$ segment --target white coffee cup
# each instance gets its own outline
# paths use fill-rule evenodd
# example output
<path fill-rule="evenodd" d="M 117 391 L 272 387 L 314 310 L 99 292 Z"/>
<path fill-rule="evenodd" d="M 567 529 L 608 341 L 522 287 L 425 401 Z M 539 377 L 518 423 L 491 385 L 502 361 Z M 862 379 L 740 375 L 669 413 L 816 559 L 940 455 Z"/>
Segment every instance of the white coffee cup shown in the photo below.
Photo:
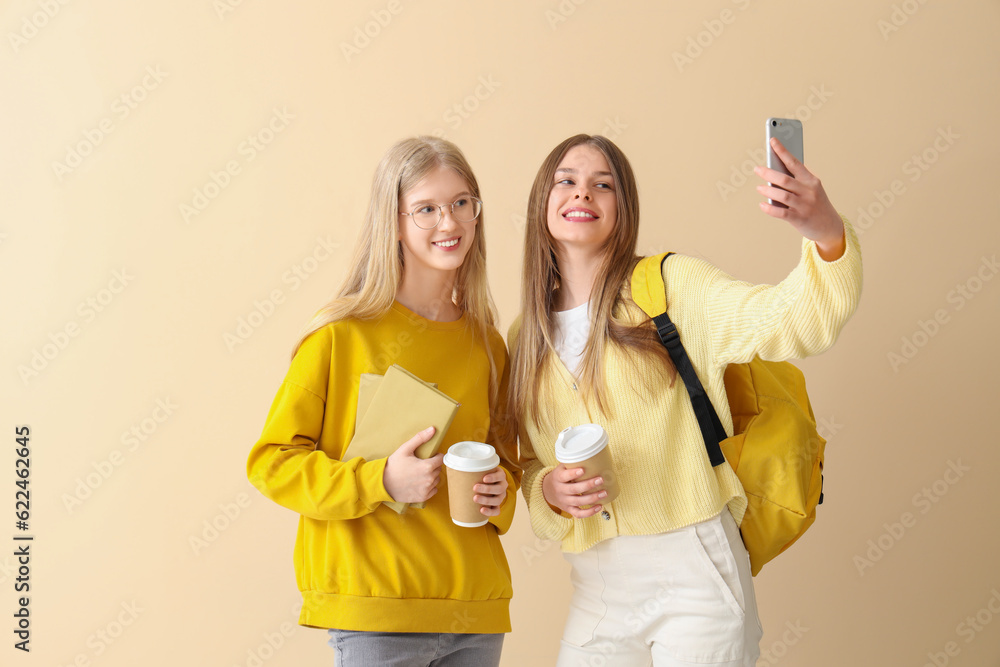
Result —
<path fill-rule="evenodd" d="M 442 459 L 446 469 L 449 498 L 449 508 L 453 523 L 465 527 L 478 527 L 486 524 L 489 519 L 480 512 L 481 505 L 474 500 L 474 485 L 479 484 L 486 473 L 498 467 L 500 459 L 492 445 L 470 441 L 462 441 L 452 445 Z"/>
<path fill-rule="evenodd" d="M 556 459 L 568 468 L 584 468 L 584 473 L 578 478 L 582 480 L 600 476 L 603 480 L 603 488 L 608 494 L 599 503 L 610 503 L 616 498 L 620 491 L 611 453 L 608 447 L 609 438 L 605 430 L 599 424 L 584 424 L 573 427 L 569 427 L 560 432 L 555 443 L 555 451 Z"/>

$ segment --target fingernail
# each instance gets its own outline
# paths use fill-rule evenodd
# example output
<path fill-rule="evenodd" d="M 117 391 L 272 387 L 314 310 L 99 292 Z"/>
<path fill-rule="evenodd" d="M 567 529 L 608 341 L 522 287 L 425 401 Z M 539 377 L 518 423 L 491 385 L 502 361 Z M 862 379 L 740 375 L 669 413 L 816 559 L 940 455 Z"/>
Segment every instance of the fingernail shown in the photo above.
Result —
<path fill-rule="evenodd" d="M 606 491 L 601 491 L 603 492 L 600 492 L 598 497 L 603 499 L 604 498 L 608 495 Z"/>
<path fill-rule="evenodd" d="M 600 486 L 603 484 L 603 478 L 597 477 L 594 481 L 594 485 L 595 487 Z"/>

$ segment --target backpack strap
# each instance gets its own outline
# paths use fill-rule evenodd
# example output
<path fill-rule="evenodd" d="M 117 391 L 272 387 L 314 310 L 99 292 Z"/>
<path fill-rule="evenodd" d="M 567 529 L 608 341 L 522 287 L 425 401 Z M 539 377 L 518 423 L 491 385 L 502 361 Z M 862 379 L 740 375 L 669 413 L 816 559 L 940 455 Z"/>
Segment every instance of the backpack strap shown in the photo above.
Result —
<path fill-rule="evenodd" d="M 644 258 L 634 268 L 631 283 L 633 300 L 654 322 L 661 342 L 666 349 L 686 387 L 703 436 L 707 453 L 713 468 L 726 461 L 719 443 L 728 436 L 680 340 L 678 331 L 666 312 L 666 302 L 665 287 L 662 276 L 662 264 L 672 253 L 668 253 Z"/>
<path fill-rule="evenodd" d="M 633 270 L 631 281 L 631 293 L 633 301 L 652 319 L 664 311 L 666 303 L 665 287 L 662 276 L 662 264 L 668 256 L 674 253 L 667 252 L 658 255 L 641 258 Z"/>

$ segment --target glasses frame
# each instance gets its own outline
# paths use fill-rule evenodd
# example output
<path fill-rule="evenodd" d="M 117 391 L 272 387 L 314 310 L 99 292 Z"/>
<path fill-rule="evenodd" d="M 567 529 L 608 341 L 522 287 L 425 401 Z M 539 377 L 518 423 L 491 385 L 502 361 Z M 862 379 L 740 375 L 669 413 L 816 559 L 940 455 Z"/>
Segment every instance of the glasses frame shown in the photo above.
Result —
<path fill-rule="evenodd" d="M 454 206 L 457 201 L 448 204 L 424 203 L 417 206 L 410 212 L 400 212 L 401 215 L 410 216 L 414 223 L 419 229 L 426 230 L 430 230 L 436 228 L 443 219 L 444 214 L 442 209 L 446 206 L 449 207 L 452 217 L 458 222 L 474 222 L 482 213 L 483 203 L 480 198 L 471 196 L 467 197 L 462 197 L 478 203 L 479 209 L 475 216 L 471 219 L 466 221 L 455 219 Z M 415 214 L 418 209 L 429 205 L 436 207 L 438 211 L 438 217 L 436 223 L 430 227 L 423 227 L 416 222 Z"/>

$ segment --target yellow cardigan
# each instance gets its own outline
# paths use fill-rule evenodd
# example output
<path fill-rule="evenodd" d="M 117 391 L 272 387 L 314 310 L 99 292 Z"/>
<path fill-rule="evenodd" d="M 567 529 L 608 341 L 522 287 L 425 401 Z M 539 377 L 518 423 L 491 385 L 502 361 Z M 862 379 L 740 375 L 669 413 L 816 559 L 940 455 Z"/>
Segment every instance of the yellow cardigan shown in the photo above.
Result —
<path fill-rule="evenodd" d="M 247 464 L 248 479 L 269 499 L 300 514 L 294 557 L 297 584 L 305 599 L 299 622 L 306 626 L 366 631 L 490 633 L 510 632 L 508 607 L 512 592 L 510 572 L 499 537 L 512 523 L 519 475 L 511 475 L 512 463 L 502 462 L 510 485 L 500 514 L 483 527 L 465 528 L 454 525 L 450 519 L 445 471 L 437 492 L 422 509 L 411 508 L 401 516 L 381 503 L 392 499 L 381 481 L 386 458 L 340 460 L 353 435 L 360 373 L 383 373 L 394 362 L 437 386 L 461 404 L 442 444 L 442 451 L 459 440 L 476 440 L 498 445 L 490 427 L 489 396 L 489 365 L 484 345 L 463 317 L 456 322 L 435 322 L 420 317 L 397 302 L 381 319 L 336 321 L 313 334 L 299 348 L 269 412 L 260 440 L 252 447 Z M 490 345 L 497 366 L 503 414 L 509 373 L 506 348 L 496 330 L 490 332 Z"/>
<path fill-rule="evenodd" d="M 653 366 L 660 360 L 628 353 L 609 343 L 602 354 L 611 408 L 609 417 L 601 414 L 592 400 L 586 403 L 576 389 L 574 379 L 555 354 L 549 353 L 540 387 L 540 404 L 550 411 L 552 424 L 536 427 L 529 415 L 523 417 L 520 442 L 523 488 L 534 532 L 543 539 L 562 540 L 562 551 L 578 553 L 611 536 L 661 533 L 709 519 L 728 505 L 739 524 L 748 504 L 740 482 L 728 463 L 712 468 L 685 386 L 679 378 L 670 386 L 642 381 L 655 376 Z M 669 311 L 692 362 L 729 435 L 733 431 L 723 379 L 727 364 L 747 361 L 758 355 L 767 360 L 783 360 L 817 354 L 829 348 L 856 308 L 861 292 L 862 266 L 857 234 L 845 219 L 846 249 L 843 256 L 829 263 L 820 258 L 814 243 L 803 239 L 800 263 L 779 285 L 754 285 L 736 280 L 701 259 L 673 255 L 662 264 Z M 578 520 L 554 510 L 544 499 L 541 480 L 555 467 L 554 444 L 558 432 L 565 427 L 589 422 L 600 424 L 607 430 L 621 490 L 617 500 L 605 506 L 611 520 L 598 515 Z M 629 300 L 624 313 L 634 325 L 648 318 Z M 514 323 L 507 339 L 513 347 L 519 324 Z"/>

